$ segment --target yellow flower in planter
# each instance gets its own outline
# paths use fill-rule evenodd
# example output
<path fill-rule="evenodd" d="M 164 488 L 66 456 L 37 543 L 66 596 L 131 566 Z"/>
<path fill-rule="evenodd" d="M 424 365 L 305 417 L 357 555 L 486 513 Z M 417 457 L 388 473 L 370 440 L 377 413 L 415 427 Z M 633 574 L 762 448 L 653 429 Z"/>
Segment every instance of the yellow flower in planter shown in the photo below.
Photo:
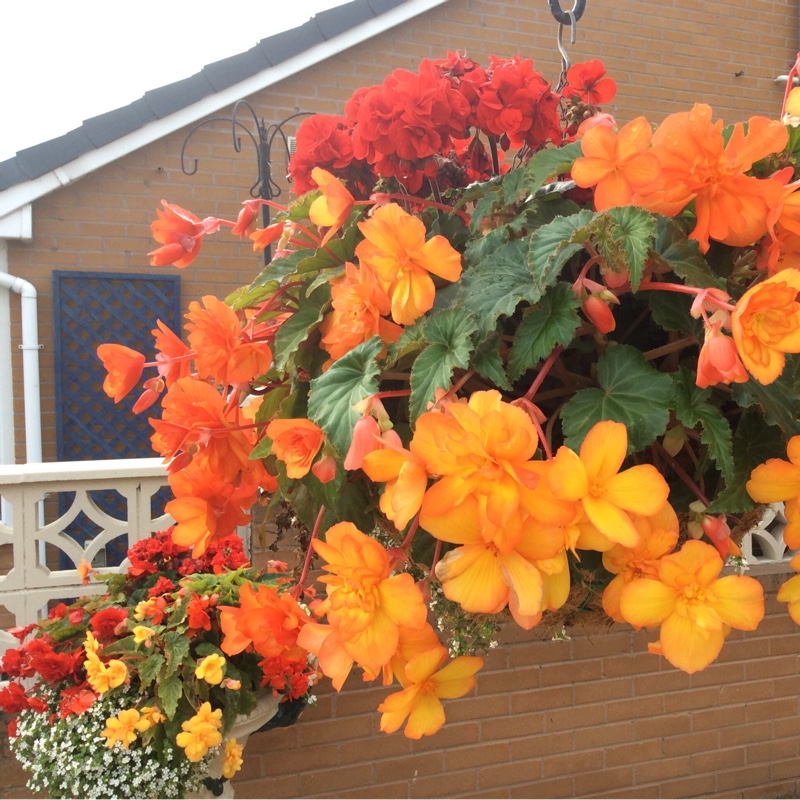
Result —
<path fill-rule="evenodd" d="M 220 684 L 223 678 L 223 671 L 226 661 L 224 657 L 217 654 L 212 654 L 202 659 L 198 664 L 194 675 L 199 679 L 204 680 L 208 683 L 214 685 Z"/>
<path fill-rule="evenodd" d="M 658 564 L 658 578 L 641 578 L 633 580 L 622 591 L 619 604 L 622 617 L 636 628 L 661 626 L 660 641 L 653 651 L 662 653 L 672 665 L 689 673 L 700 671 L 717 658 L 729 629 L 755 630 L 764 615 L 763 589 L 757 581 L 747 576 L 729 575 L 719 578 L 724 563 L 715 548 L 701 541 L 688 540 L 679 552 L 663 557 Z"/>
<path fill-rule="evenodd" d="M 114 659 L 105 664 L 93 653 L 86 659 L 85 666 L 87 680 L 94 691 L 101 695 L 123 684 L 128 676 L 128 669 L 122 661 Z"/>
<path fill-rule="evenodd" d="M 782 584 L 778 592 L 777 597 L 778 601 L 788 603 L 788 610 L 790 615 L 795 622 L 800 626 L 800 575 L 796 575 Z M 791 559 L 790 565 L 795 571 L 800 571 L 800 553 Z"/>
<path fill-rule="evenodd" d="M 209 702 L 204 702 L 195 716 L 182 723 L 182 732 L 177 735 L 175 740 L 177 745 L 183 748 L 188 759 L 193 762 L 200 761 L 210 749 L 219 745 L 222 740 L 222 736 L 220 732 L 222 709 L 212 710 Z"/>
<path fill-rule="evenodd" d="M 240 770 L 243 763 L 242 755 L 243 751 L 243 747 L 237 743 L 235 738 L 226 742 L 225 749 L 225 755 L 223 760 L 222 771 L 223 777 L 230 779 Z"/>
<path fill-rule="evenodd" d="M 150 722 L 146 719 L 140 718 L 140 713 L 135 709 L 127 709 L 120 712 L 117 717 L 111 717 L 106 720 L 106 727 L 101 734 L 107 741 L 107 745 L 110 749 L 118 740 L 126 750 L 137 738 L 137 732 L 142 732 L 150 728 Z"/>

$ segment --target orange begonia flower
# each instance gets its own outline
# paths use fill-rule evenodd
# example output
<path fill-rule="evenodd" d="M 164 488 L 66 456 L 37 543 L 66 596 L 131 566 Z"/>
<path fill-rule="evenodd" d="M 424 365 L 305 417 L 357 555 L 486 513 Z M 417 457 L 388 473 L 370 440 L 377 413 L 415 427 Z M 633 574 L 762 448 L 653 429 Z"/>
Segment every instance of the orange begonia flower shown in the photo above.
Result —
<path fill-rule="evenodd" d="M 439 647 L 415 656 L 406 664 L 404 689 L 387 697 L 377 710 L 382 712 L 381 730 L 386 733 L 392 733 L 398 730 L 408 717 L 403 734 L 409 738 L 416 739 L 436 733 L 445 722 L 445 714 L 440 699 L 451 699 L 465 696 L 475 685 L 475 674 L 483 665 L 483 659 L 479 657 L 461 656 L 439 670 L 446 660 L 448 653 L 444 647 Z"/>
<path fill-rule="evenodd" d="M 331 281 L 331 296 L 333 311 L 326 315 L 320 327 L 321 345 L 331 356 L 331 363 L 345 355 L 358 345 L 378 335 L 386 342 L 395 342 L 403 331 L 402 327 L 382 317 L 390 311 L 389 298 L 383 289 L 379 286 L 373 273 L 367 269 L 359 269 L 348 261 L 345 266 L 345 275 Z"/>
<path fill-rule="evenodd" d="M 155 359 L 158 364 L 158 372 L 168 387 L 180 378 L 189 376 L 192 372 L 191 357 L 191 350 L 184 343 L 176 333 L 160 320 L 156 320 L 156 328 L 151 331 L 155 339 L 155 347 L 157 351 Z"/>
<path fill-rule="evenodd" d="M 198 374 L 201 379 L 214 378 L 215 382 L 224 386 L 248 383 L 267 372 L 272 364 L 272 353 L 267 343 L 248 341 L 243 332 L 242 325 L 235 311 L 225 303 L 214 296 L 209 295 L 202 298 L 203 308 L 197 301 L 190 303 L 186 317 L 189 321 L 185 326 L 190 344 L 194 351 Z"/>
<path fill-rule="evenodd" d="M 652 517 L 634 516 L 633 522 L 641 537 L 639 545 L 633 548 L 627 548 L 617 545 L 603 553 L 603 566 L 615 576 L 605 589 L 602 597 L 603 609 L 610 618 L 618 622 L 626 622 L 619 609 L 620 596 L 625 586 L 635 579 L 646 577 L 658 579 L 658 560 L 673 551 L 677 545 L 679 533 L 679 522 L 675 512 L 669 503 L 665 503 L 663 509 Z"/>
<path fill-rule="evenodd" d="M 242 652 L 252 645 L 257 652 L 265 657 L 281 656 L 296 660 L 303 657 L 307 651 L 297 645 L 297 638 L 303 626 L 310 623 L 309 617 L 288 592 L 280 593 L 273 587 L 258 584 L 257 588 L 245 583 L 241 588 L 238 607 L 220 606 L 220 623 L 225 637 L 220 647 L 227 655 L 232 656 Z"/>
<path fill-rule="evenodd" d="M 616 136 L 608 126 L 598 125 L 585 131 L 582 140 L 582 157 L 576 160 L 572 167 L 571 176 L 581 188 L 595 187 L 595 206 L 598 211 L 629 204 L 634 193 L 644 193 L 661 187 L 661 166 L 658 160 L 649 150 L 653 133 L 649 122 L 641 116 L 626 124 Z"/>
<path fill-rule="evenodd" d="M 275 456 L 286 464 L 287 477 L 295 479 L 304 477 L 309 471 L 314 460 L 324 441 L 324 433 L 317 425 L 307 419 L 273 419 L 266 428 L 266 435 L 272 439 L 272 451 Z"/>
<path fill-rule="evenodd" d="M 627 547 L 636 547 L 641 539 L 629 513 L 651 516 L 659 512 L 667 500 L 669 488 L 661 473 L 652 465 L 637 465 L 619 473 L 627 451 L 627 430 L 623 424 L 608 420 L 599 422 L 590 430 L 581 446 L 580 457 L 564 445 L 559 448 L 549 475 L 550 487 L 555 497 L 580 502 L 589 520 L 609 540 Z"/>
<path fill-rule="evenodd" d="M 750 118 L 746 135 L 742 123 L 737 123 L 726 145 L 721 120 L 712 124 L 712 110 L 707 104 L 695 104 L 691 111 L 669 115 L 654 134 L 652 152 L 660 160 L 665 187 L 657 192 L 642 192 L 632 199 L 634 203 L 657 213 L 673 217 L 694 199 L 697 223 L 689 238 L 697 240 L 703 253 L 709 249 L 709 238 L 735 246 L 743 246 L 756 241 L 767 231 L 769 211 L 780 202 L 783 192 L 782 181 L 774 179 L 760 179 L 744 174 L 756 161 L 784 148 L 788 140 L 786 129 L 781 123 L 761 117 Z"/>
<path fill-rule="evenodd" d="M 746 368 L 756 380 L 765 385 L 774 382 L 785 368 L 785 353 L 800 353 L 800 303 L 796 300 L 800 289 L 800 270 L 786 269 L 748 290 L 737 303 L 731 315 L 731 328 L 736 346 Z"/>
<path fill-rule="evenodd" d="M 788 610 L 791 618 L 800 626 L 800 575 L 795 575 L 782 584 L 778 591 L 777 598 L 778 602 L 784 602 L 788 603 Z M 800 571 L 800 554 L 793 557 L 789 563 L 792 568 L 796 571 Z"/>
<path fill-rule="evenodd" d="M 396 652 L 399 640 L 399 627 L 422 629 L 426 623 L 426 608 L 421 593 L 410 573 L 391 575 L 389 557 L 383 546 L 357 529 L 352 523 L 342 522 L 328 529 L 325 542 L 315 539 L 313 547 L 328 563 L 322 568 L 330 573 L 319 580 L 327 585 L 327 598 L 316 608 L 316 613 L 327 615 L 328 622 L 346 656 L 373 674 L 377 674 Z M 306 625 L 298 638 L 298 644 L 314 653 L 319 640 L 319 632 Z M 321 660 L 320 665 L 324 672 L 326 667 Z"/>
<path fill-rule="evenodd" d="M 145 361 L 144 355 L 125 346 L 117 344 L 101 344 L 97 349 L 97 354 L 108 373 L 103 384 L 103 391 L 117 403 L 125 397 L 136 384 L 141 377 Z"/>
<path fill-rule="evenodd" d="M 348 218 L 354 206 L 355 199 L 340 180 L 324 169 L 315 166 L 311 173 L 312 178 L 318 185 L 322 195 L 314 200 L 309 209 L 309 218 L 316 226 L 329 228 L 319 246 L 324 246 L 341 227 Z"/>
<path fill-rule="evenodd" d="M 409 325 L 434 306 L 435 288 L 431 273 L 452 282 L 461 276 L 461 256 L 444 236 L 436 235 L 426 241 L 426 227 L 419 218 L 407 213 L 394 202 L 374 210 L 370 219 L 357 224 L 365 238 L 357 247 L 355 251 L 361 265 L 373 271 L 380 286 L 390 297 L 392 319 L 398 324 Z"/>
<path fill-rule="evenodd" d="M 254 229 L 248 235 L 253 242 L 253 251 L 260 252 L 281 238 L 286 227 L 285 222 L 281 221 L 260 229 Z"/>
<path fill-rule="evenodd" d="M 746 486 L 747 492 L 754 501 L 762 503 L 784 502 L 788 523 L 783 533 L 785 543 L 791 549 L 800 548 L 800 514 L 798 514 L 798 504 L 800 500 L 800 436 L 793 436 L 787 444 L 787 453 L 789 461 L 775 458 L 755 467 Z"/>
<path fill-rule="evenodd" d="M 165 266 L 171 264 L 178 268 L 185 268 L 195 260 L 202 243 L 202 239 L 205 234 L 216 232 L 219 228 L 219 221 L 214 218 L 208 218 L 202 221 L 193 214 L 177 205 L 162 199 L 163 210 L 157 210 L 158 219 L 151 224 L 153 238 L 164 246 L 148 253 L 152 266 Z"/>
<path fill-rule="evenodd" d="M 636 627 L 661 627 L 659 649 L 672 665 L 690 674 L 703 669 L 718 657 L 729 628 L 754 631 L 765 614 L 762 586 L 753 578 L 736 575 L 719 576 L 723 568 L 723 561 L 714 547 L 701 541 L 688 540 L 679 552 L 665 556 L 658 562 L 658 578 L 641 578 L 633 580 L 623 589 L 620 599 L 620 612 L 625 620 Z"/>

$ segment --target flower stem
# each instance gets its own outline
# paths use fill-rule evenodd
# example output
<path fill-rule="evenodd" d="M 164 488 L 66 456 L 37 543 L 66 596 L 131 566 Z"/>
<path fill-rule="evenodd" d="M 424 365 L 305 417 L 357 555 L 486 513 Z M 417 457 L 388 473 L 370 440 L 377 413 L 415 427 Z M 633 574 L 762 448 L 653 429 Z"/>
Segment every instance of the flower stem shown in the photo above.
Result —
<path fill-rule="evenodd" d="M 322 505 L 318 513 L 308 546 L 308 548 L 300 578 L 296 586 L 291 589 L 289 593 L 293 596 L 295 600 L 299 599 L 305 587 L 305 582 L 307 578 L 313 554 L 313 543 L 318 536 L 322 521 L 326 508 Z"/>
<path fill-rule="evenodd" d="M 559 345 L 551 353 L 546 360 L 524 397 L 525 400 L 531 401 L 539 387 L 540 387 L 544 380 L 563 350 L 563 346 Z"/>
<path fill-rule="evenodd" d="M 657 450 L 660 456 L 664 458 L 675 473 L 694 494 L 700 500 L 708 507 L 710 502 L 697 485 L 676 460 L 659 442 L 655 442 L 654 446 Z"/>

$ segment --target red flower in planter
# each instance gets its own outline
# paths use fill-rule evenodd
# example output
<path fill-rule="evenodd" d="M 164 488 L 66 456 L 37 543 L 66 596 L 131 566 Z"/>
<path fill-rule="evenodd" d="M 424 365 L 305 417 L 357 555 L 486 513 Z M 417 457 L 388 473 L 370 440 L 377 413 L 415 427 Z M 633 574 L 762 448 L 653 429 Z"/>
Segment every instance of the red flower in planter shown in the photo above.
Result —
<path fill-rule="evenodd" d="M 577 95 L 584 101 L 592 105 L 600 105 L 611 101 L 616 93 L 616 82 L 610 78 L 605 78 L 606 71 L 600 59 L 593 59 L 589 61 L 573 65 L 567 72 L 567 84 L 562 90 L 562 96 L 569 98 Z"/>

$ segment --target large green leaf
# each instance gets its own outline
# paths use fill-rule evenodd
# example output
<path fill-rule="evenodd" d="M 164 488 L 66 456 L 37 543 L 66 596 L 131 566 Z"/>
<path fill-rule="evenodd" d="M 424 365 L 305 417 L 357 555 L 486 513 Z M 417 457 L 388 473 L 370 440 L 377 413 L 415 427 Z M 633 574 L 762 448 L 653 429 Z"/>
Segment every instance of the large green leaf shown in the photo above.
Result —
<path fill-rule="evenodd" d="M 267 284 L 274 281 L 278 283 L 288 276 L 297 272 L 298 264 L 303 260 L 309 257 L 310 250 L 303 249 L 289 253 L 287 256 L 272 260 L 261 272 L 251 285 L 253 289 Z"/>
<path fill-rule="evenodd" d="M 745 383 L 733 385 L 733 400 L 741 406 L 747 408 L 756 405 L 760 406 L 767 423 L 779 427 L 787 437 L 800 434 L 800 380 L 796 374 L 796 367 L 800 362 L 789 356 L 783 373 L 772 384 L 764 385 L 752 378 Z"/>
<path fill-rule="evenodd" d="M 703 325 L 701 321 L 692 317 L 690 313 L 692 297 L 688 295 L 669 291 L 650 291 L 644 293 L 651 311 L 653 320 L 666 331 L 675 331 L 692 336 L 700 340 L 703 335 Z"/>
<path fill-rule="evenodd" d="M 509 316 L 514 313 L 517 304 L 524 299 L 535 303 L 542 295 L 534 285 L 526 261 L 526 242 L 522 240 L 515 240 L 504 245 L 480 262 L 469 267 L 462 275 L 461 282 L 460 303 L 474 313 L 475 318 L 484 332 L 494 331 L 499 316 Z"/>
<path fill-rule="evenodd" d="M 297 266 L 297 272 L 301 274 L 324 269 L 341 269 L 346 261 L 352 261 L 359 231 L 355 223 L 345 228 L 341 236 L 337 236 L 331 239 L 324 248 L 303 251 L 307 257 L 301 260 Z"/>
<path fill-rule="evenodd" d="M 669 267 L 689 285 L 701 288 L 725 288 L 725 281 L 711 271 L 696 241 L 688 239 L 685 233 L 677 223 L 666 217 L 656 216 L 656 237 L 650 256 L 661 266 Z"/>
<path fill-rule="evenodd" d="M 146 657 L 139 665 L 137 669 L 140 681 L 142 686 L 146 687 L 155 680 L 165 663 L 165 658 L 160 654 L 156 653 Z"/>
<path fill-rule="evenodd" d="M 767 424 L 760 411 L 751 410 L 742 415 L 732 442 L 732 450 L 735 468 L 732 476 L 725 488 L 710 505 L 708 511 L 712 513 L 739 513 L 756 507 L 746 490 L 746 484 L 753 469 L 768 459 L 785 457 L 785 441 L 778 428 Z"/>
<path fill-rule="evenodd" d="M 190 643 L 184 632 L 168 631 L 165 636 L 164 645 L 164 651 L 166 658 L 166 675 L 170 675 L 176 672 L 180 667 L 189 654 L 190 647 Z"/>
<path fill-rule="evenodd" d="M 637 291 L 643 274 L 645 261 L 654 241 L 656 226 L 655 219 L 651 213 L 633 206 L 625 206 L 610 209 L 598 215 L 593 224 L 594 232 L 593 238 L 610 269 L 616 272 L 629 271 L 632 290 Z"/>
<path fill-rule="evenodd" d="M 379 369 L 375 359 L 384 347 L 381 337 L 375 337 L 369 341 L 359 345 L 332 365 L 327 372 L 312 380 L 308 406 L 309 418 L 319 425 L 325 432 L 331 445 L 343 458 L 350 446 L 353 428 L 360 415 L 352 409 L 353 405 L 378 391 L 378 379 Z"/>
<path fill-rule="evenodd" d="M 591 427 L 599 421 L 611 419 L 625 424 L 628 431 L 628 452 L 636 452 L 646 447 L 665 432 L 669 420 L 672 397 L 672 379 L 667 375 L 659 372 L 650 365 L 638 349 L 627 345 L 618 345 L 609 348 L 598 361 L 597 374 L 600 387 L 581 390 L 563 407 L 561 415 L 567 446 L 577 450 Z"/>
<path fill-rule="evenodd" d="M 524 189 L 530 195 L 535 193 L 544 183 L 547 178 L 569 171 L 574 161 L 582 155 L 581 143 L 577 141 L 563 147 L 541 150 L 535 154 L 526 164 L 523 170 L 525 178 Z"/>
<path fill-rule="evenodd" d="M 471 314 L 465 309 L 454 308 L 438 312 L 429 318 L 425 330 L 425 337 L 429 344 L 425 351 L 418 356 L 412 368 L 410 383 L 411 387 L 410 412 L 412 422 L 425 411 L 428 401 L 433 401 L 436 389 L 450 387 L 452 373 L 455 368 L 467 369 L 473 347 L 471 336 L 477 327 Z"/>
<path fill-rule="evenodd" d="M 289 358 L 307 338 L 311 329 L 320 323 L 323 317 L 323 308 L 330 299 L 330 289 L 326 291 L 316 291 L 311 298 L 303 298 L 299 309 L 294 314 L 281 324 L 276 333 L 273 351 L 274 365 L 277 370 L 283 371 Z"/>
<path fill-rule="evenodd" d="M 568 283 L 558 282 L 549 290 L 535 307 L 528 311 L 516 331 L 514 344 L 510 353 L 508 372 L 511 381 L 515 381 L 527 370 L 532 368 L 540 361 L 548 356 L 557 345 L 567 345 L 581 322 L 577 312 L 580 302 Z"/>
<path fill-rule="evenodd" d="M 708 447 L 708 452 L 726 481 L 730 481 L 733 476 L 734 467 L 732 453 L 732 433 L 729 423 L 717 407 L 709 401 L 713 391 L 709 388 L 701 389 L 695 384 L 695 375 L 689 370 L 683 368 L 673 375 L 675 394 L 675 412 L 678 419 L 685 427 L 692 428 L 701 425 L 701 442 Z"/>
<path fill-rule="evenodd" d="M 477 199 L 475 206 L 470 219 L 470 229 L 474 233 L 479 231 L 485 218 L 489 217 L 498 209 L 503 205 L 503 193 L 501 187 L 496 185 L 483 184 L 486 188 L 485 193 Z"/>
<path fill-rule="evenodd" d="M 527 255 L 527 262 L 532 276 L 533 284 L 538 294 L 531 302 L 536 302 L 546 290 L 556 282 L 564 265 L 575 254 L 583 249 L 583 243 L 588 240 L 589 232 L 588 227 L 596 215 L 592 211 L 585 209 L 574 215 L 559 217 L 537 229 L 530 237 Z"/>
<path fill-rule="evenodd" d="M 167 718 L 171 720 L 174 716 L 183 690 L 183 683 L 177 675 L 171 675 L 162 680 L 159 680 L 156 684 L 157 694 L 160 701 L 161 708 Z"/>
<path fill-rule="evenodd" d="M 510 391 L 511 386 L 506 375 L 500 352 L 501 339 L 497 332 L 489 332 L 477 346 L 472 357 L 472 366 L 480 375 L 494 383 L 498 388 Z"/>

